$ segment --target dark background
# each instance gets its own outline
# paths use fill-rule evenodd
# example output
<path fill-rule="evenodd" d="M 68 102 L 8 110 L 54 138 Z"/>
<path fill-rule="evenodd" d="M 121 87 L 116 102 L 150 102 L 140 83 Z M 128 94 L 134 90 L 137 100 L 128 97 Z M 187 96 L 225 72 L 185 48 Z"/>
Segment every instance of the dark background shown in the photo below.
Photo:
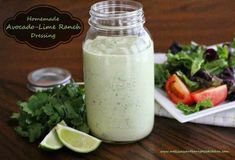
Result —
<path fill-rule="evenodd" d="M 89 7 L 97 1 L 91 0 L 46 0 L 38 1 L 34 0 L 30 1 L 12 0 L 0 0 L 0 94 L 0 159 L 4 160 L 11 159 L 32 159 L 104 159 L 171 159 L 231 159 L 235 158 L 235 130 L 231 128 L 216 127 L 196 124 L 181 124 L 174 120 L 158 117 L 156 117 L 156 125 L 151 135 L 147 138 L 137 143 L 126 145 L 114 145 L 104 144 L 97 150 L 91 154 L 83 155 L 74 153 L 65 149 L 51 153 L 43 152 L 37 148 L 37 143 L 31 144 L 16 135 L 12 127 L 9 123 L 9 117 L 13 111 L 17 111 L 18 108 L 16 104 L 17 100 L 25 99 L 31 94 L 25 87 L 27 74 L 33 70 L 43 67 L 54 66 L 62 67 L 71 71 L 73 76 L 76 81 L 83 81 L 82 64 L 82 43 L 88 28 Z M 142 0 L 144 7 L 146 21 L 146 25 L 153 37 L 155 48 L 155 52 L 166 52 L 168 47 L 173 41 L 177 41 L 181 43 L 188 43 L 192 40 L 199 43 L 208 45 L 232 40 L 235 32 L 235 0 Z M 56 7 L 63 11 L 68 11 L 83 21 L 85 25 L 85 29 L 81 36 L 73 39 L 70 43 L 61 45 L 53 49 L 45 51 L 36 50 L 31 48 L 25 44 L 19 44 L 12 38 L 7 37 L 2 30 L 2 25 L 5 19 L 13 16 L 19 11 L 23 11 L 37 4 L 48 4 Z M 215 150 L 227 150 L 231 153 L 221 154 L 164 154 L 159 152 L 162 150 L 170 150 L 168 149 L 187 150 L 206 150 L 210 149 Z"/>
<path fill-rule="evenodd" d="M 144 6 L 146 21 L 146 26 L 149 30 L 153 38 L 155 47 L 155 52 L 165 52 L 173 41 L 177 41 L 181 43 L 188 43 L 192 40 L 199 43 L 208 44 L 213 44 L 226 41 L 230 41 L 234 36 L 235 28 L 235 0 L 152 0 L 142 0 L 141 2 Z M 39 67 L 52 66 L 58 66 L 66 68 L 72 71 L 72 73 L 76 80 L 82 80 L 82 51 L 81 46 L 87 30 L 89 27 L 87 22 L 89 17 L 89 7 L 97 1 L 91 0 L 71 0 L 47 1 L 43 0 L 39 1 L 28 1 L 12 0 L 8 1 L 2 0 L 0 3 L 0 24 L 2 25 L 4 20 L 15 15 L 19 11 L 23 11 L 34 5 L 41 4 L 47 4 L 52 5 L 62 10 L 69 11 L 76 17 L 80 18 L 84 23 L 85 29 L 81 36 L 74 39 L 69 44 L 61 45 L 54 49 L 46 51 L 41 51 L 33 49 L 25 45 L 16 43 L 14 39 L 9 38 L 3 34 L 1 25 L 0 40 L 0 63 L 4 63 L 5 68 L 0 68 L 0 78 L 4 79 L 9 77 L 12 71 L 18 70 L 16 77 L 20 81 L 24 80 L 27 73 Z M 24 67 L 24 71 L 20 69 Z"/>

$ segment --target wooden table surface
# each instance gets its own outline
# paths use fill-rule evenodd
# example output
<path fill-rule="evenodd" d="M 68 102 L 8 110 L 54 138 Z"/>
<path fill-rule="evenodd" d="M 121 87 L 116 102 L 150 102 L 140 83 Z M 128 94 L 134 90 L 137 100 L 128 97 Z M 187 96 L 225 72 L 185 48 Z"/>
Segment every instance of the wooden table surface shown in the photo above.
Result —
<path fill-rule="evenodd" d="M 146 138 L 138 142 L 132 144 L 120 145 L 103 144 L 94 152 L 87 154 L 78 154 L 64 148 L 58 151 L 52 152 L 46 152 L 37 148 L 38 143 L 29 143 L 24 139 L 16 135 L 11 124 L 9 122 L 9 117 L 13 111 L 18 111 L 16 101 L 27 99 L 32 93 L 26 89 L 26 77 L 29 72 L 35 69 L 43 67 L 54 66 L 62 67 L 71 71 L 74 79 L 77 81 L 83 81 L 82 64 L 82 42 L 88 27 L 87 21 L 89 8 L 95 1 L 90 0 L 50 1 L 43 0 L 39 2 L 35 0 L 29 1 L 19 1 L 21 0 L 10 1 L 0 0 L 0 22 L 1 26 L 4 20 L 9 17 L 14 16 L 16 12 L 27 9 L 36 4 L 50 4 L 62 10 L 71 12 L 76 17 L 81 18 L 85 25 L 85 30 L 80 37 L 73 39 L 70 43 L 61 45 L 56 48 L 45 51 L 41 51 L 33 49 L 24 44 L 18 44 L 15 40 L 4 35 L 1 27 L 0 37 L 0 160 L 44 160 L 48 159 L 75 160 L 84 159 L 97 160 L 119 160 L 123 159 L 134 160 L 179 159 L 191 160 L 196 159 L 226 159 L 230 160 L 235 158 L 235 129 L 188 123 L 183 125 L 173 119 L 155 117 L 155 125 L 152 133 Z M 213 44 L 230 40 L 234 37 L 235 27 L 235 0 L 230 0 L 142 0 L 147 21 L 146 25 L 153 37 L 156 52 L 165 52 L 173 40 L 182 43 L 188 43 L 193 40 L 199 43 L 208 44 Z M 171 153 L 161 153 L 165 150 L 182 150 L 186 151 L 193 150 L 224 150 L 229 153 Z"/>

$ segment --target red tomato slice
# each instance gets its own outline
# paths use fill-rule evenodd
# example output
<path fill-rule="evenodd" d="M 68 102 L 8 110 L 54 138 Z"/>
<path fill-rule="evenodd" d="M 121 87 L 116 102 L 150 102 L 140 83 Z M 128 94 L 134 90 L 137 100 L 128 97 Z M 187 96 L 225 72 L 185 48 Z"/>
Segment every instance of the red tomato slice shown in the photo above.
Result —
<path fill-rule="evenodd" d="M 190 92 L 186 86 L 177 75 L 174 74 L 170 76 L 166 83 L 165 88 L 166 91 L 170 99 L 176 104 L 181 102 L 185 104 L 192 104 L 194 102 L 191 96 Z"/>
<path fill-rule="evenodd" d="M 221 103 L 226 99 L 228 92 L 227 86 L 225 85 L 220 85 L 222 86 L 208 88 L 208 89 L 199 90 L 192 93 L 191 94 L 191 95 L 195 102 L 200 102 L 209 98 L 212 102 L 214 106 L 215 106 Z"/>

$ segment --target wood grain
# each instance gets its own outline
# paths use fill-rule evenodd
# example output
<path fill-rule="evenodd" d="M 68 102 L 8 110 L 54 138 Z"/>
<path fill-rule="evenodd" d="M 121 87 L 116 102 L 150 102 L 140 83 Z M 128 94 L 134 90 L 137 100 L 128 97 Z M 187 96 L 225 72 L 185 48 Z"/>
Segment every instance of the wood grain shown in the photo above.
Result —
<path fill-rule="evenodd" d="M 71 71 L 73 76 L 76 81 L 83 81 L 82 62 L 82 42 L 88 27 L 87 23 L 89 16 L 88 12 L 91 5 L 97 1 L 93 0 L 85 0 L 55 1 L 43 0 L 39 2 L 35 0 L 29 1 L 8 1 L 0 0 L 0 24 L 2 24 L 6 18 L 14 16 L 16 12 L 27 9 L 36 4 L 47 4 L 52 5 L 62 10 L 69 11 L 76 17 L 81 18 L 85 25 L 85 30 L 81 36 L 72 40 L 69 44 L 63 44 L 54 49 L 45 51 L 41 51 L 33 49 L 23 44 L 16 43 L 14 39 L 9 38 L 4 35 L 1 26 L 0 39 L 0 160 L 33 160 L 50 159 L 67 160 L 71 159 L 98 160 L 151 160 L 178 159 L 182 160 L 195 159 L 235 159 L 235 129 L 187 123 L 188 124 L 181 124 L 175 120 L 159 117 L 155 117 L 155 126 L 152 133 L 146 138 L 138 142 L 132 144 L 120 145 L 102 144 L 100 148 L 90 154 L 78 154 L 63 148 L 62 150 L 53 152 L 46 152 L 37 148 L 38 143 L 31 144 L 26 141 L 15 134 L 12 124 L 9 121 L 9 117 L 13 111 L 17 111 L 18 108 L 16 104 L 17 100 L 22 100 L 26 99 L 32 94 L 26 88 L 26 77 L 29 72 L 38 68 L 50 66 L 56 66 L 65 68 Z M 235 35 L 235 0 L 182 0 L 178 1 L 174 0 L 140 0 L 143 4 L 146 18 L 146 26 L 149 30 L 153 38 L 156 52 L 165 52 L 173 40 L 182 43 L 188 43 L 193 40 L 199 43 L 208 44 L 212 44 L 231 40 Z M 164 150 L 226 150 L 230 153 L 214 153 L 209 154 L 198 153 L 174 154 L 160 153 Z"/>

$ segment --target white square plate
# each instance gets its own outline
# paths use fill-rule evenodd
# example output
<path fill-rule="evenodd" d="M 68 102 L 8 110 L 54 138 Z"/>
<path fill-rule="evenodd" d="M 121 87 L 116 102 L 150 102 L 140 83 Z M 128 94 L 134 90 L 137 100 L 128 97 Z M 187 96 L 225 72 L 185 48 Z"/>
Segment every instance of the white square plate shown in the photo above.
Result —
<path fill-rule="evenodd" d="M 184 114 L 181 110 L 177 109 L 175 104 L 171 101 L 163 90 L 158 88 L 155 88 L 155 100 L 165 109 L 176 119 L 180 122 L 183 123 L 187 122 L 203 117 L 210 115 L 227 110 L 234 108 L 235 108 L 235 101 L 231 102 L 225 102 L 215 107 L 214 107 L 207 109 L 188 115 L 184 115 Z M 167 58 L 165 54 L 158 53 L 156 54 L 155 55 L 155 63 L 162 63 L 167 60 Z"/>

